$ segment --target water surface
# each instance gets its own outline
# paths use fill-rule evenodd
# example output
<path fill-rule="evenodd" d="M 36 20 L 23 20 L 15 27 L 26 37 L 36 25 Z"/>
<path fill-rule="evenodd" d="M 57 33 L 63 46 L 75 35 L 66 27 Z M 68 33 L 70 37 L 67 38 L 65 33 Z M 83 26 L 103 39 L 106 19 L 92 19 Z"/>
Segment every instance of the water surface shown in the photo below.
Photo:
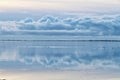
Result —
<path fill-rule="evenodd" d="M 75 41 L 69 40 L 42 40 L 40 41 L 0 41 L 0 69 L 3 70 L 85 70 L 100 70 L 119 70 L 120 68 L 120 62 L 119 64 L 120 58 L 120 42 L 98 41 L 87 41 L 73 40 Z"/>

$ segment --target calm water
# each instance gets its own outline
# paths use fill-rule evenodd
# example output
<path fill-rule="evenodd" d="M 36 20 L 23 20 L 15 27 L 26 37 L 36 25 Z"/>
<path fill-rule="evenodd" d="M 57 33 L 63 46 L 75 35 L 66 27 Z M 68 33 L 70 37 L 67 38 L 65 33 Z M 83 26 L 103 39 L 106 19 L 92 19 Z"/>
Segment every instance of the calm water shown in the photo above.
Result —
<path fill-rule="evenodd" d="M 91 41 L 93 42 L 85 41 L 86 42 L 82 41 L 0 41 L 0 70 L 50 70 L 87 70 L 94 70 L 98 69 L 103 70 L 119 70 L 120 68 L 120 42 L 109 42 L 105 41 L 101 42 L 97 42 Z"/>

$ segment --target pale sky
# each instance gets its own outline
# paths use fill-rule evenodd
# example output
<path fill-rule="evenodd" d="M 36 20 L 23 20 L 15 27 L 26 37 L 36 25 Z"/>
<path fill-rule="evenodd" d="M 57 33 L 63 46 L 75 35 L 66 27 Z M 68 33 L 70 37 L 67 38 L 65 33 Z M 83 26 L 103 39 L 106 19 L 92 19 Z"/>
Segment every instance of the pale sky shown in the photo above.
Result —
<path fill-rule="evenodd" d="M 115 9 L 116 11 L 120 9 L 120 1 L 118 0 L 0 0 L 0 9 L 1 11 L 12 10 L 22 9 L 33 10 L 58 10 L 73 11 L 84 11 L 82 10 L 87 11 L 91 10 L 93 11 L 97 11 L 99 7 L 99 11 L 100 9 L 105 10 L 110 10 L 110 11 Z"/>
<path fill-rule="evenodd" d="M 38 79 L 47 80 L 120 80 L 119 73 L 113 73 L 109 72 L 111 73 L 105 72 L 100 72 L 86 71 L 57 71 L 59 72 L 53 71 L 49 71 L 41 72 L 43 71 L 39 72 L 40 71 L 36 72 L 24 72 L 24 70 L 21 74 L 21 72 L 13 72 L 15 73 L 11 72 L 13 73 L 9 72 L 2 72 L 5 74 L 0 75 L 4 78 L 10 80 L 40 80 Z"/>

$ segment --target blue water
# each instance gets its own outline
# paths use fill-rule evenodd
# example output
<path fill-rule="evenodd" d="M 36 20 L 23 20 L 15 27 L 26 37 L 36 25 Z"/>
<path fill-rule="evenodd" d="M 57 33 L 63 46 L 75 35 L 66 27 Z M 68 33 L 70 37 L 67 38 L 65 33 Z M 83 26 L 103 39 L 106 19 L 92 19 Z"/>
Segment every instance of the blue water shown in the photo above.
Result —
<path fill-rule="evenodd" d="M 67 41 L 54 40 L 48 41 L 50 40 L 44 40 L 40 41 L 0 41 L 0 70 L 41 70 L 97 70 L 120 70 L 120 42 L 98 41 L 78 41 L 74 40 L 74 41 L 67 40 Z"/>

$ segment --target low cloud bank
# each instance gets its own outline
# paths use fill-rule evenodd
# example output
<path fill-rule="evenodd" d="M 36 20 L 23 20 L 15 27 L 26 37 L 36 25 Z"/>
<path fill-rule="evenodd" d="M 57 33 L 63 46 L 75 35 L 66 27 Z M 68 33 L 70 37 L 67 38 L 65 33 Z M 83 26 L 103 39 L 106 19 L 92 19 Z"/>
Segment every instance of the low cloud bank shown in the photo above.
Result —
<path fill-rule="evenodd" d="M 86 35 L 92 35 L 90 36 L 95 35 L 120 35 L 120 16 L 112 17 L 114 16 L 109 17 L 105 17 L 104 15 L 104 17 L 88 18 L 89 17 L 85 18 L 63 18 L 51 16 L 45 16 L 39 19 L 40 20 L 35 20 L 31 18 L 27 18 L 19 21 L 0 21 L 0 32 L 1 36 L 3 34 L 8 34 L 15 35 L 19 34 L 42 35 L 75 35 L 79 36 Z"/>

